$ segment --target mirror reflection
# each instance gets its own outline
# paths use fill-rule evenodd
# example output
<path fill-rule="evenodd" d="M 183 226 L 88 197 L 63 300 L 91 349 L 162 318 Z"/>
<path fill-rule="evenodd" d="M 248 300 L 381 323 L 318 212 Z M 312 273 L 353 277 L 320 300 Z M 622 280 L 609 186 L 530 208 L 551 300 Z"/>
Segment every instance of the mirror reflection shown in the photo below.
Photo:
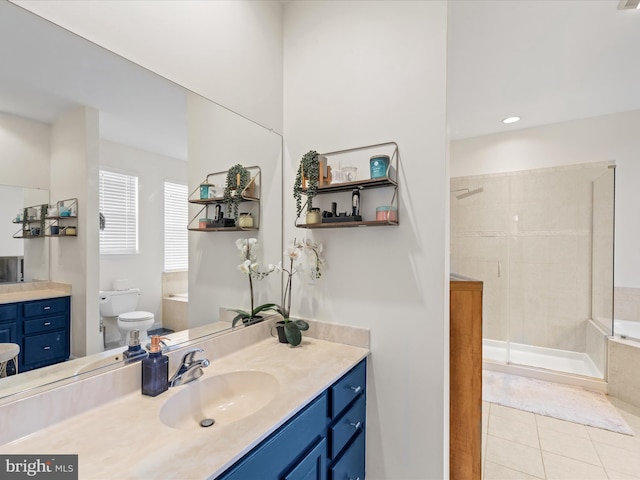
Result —
<path fill-rule="evenodd" d="M 4 284 L 37 280 L 49 280 L 49 251 L 48 238 L 40 235 L 32 241 L 28 238 L 23 238 L 23 218 L 25 209 L 32 209 L 38 206 L 49 203 L 49 194 L 48 190 L 7 185 L 0 185 L 0 221 L 2 225 L 0 229 L 0 284 Z"/>
<path fill-rule="evenodd" d="M 236 273 L 235 240 L 240 237 L 259 237 L 266 261 L 277 263 L 281 254 L 281 138 L 269 130 L 7 2 L 0 2 L 0 166 L 0 184 L 8 185 L 8 199 L 0 192 L 2 235 L 10 237 L 21 225 L 15 225 L 20 190 L 46 193 L 42 202 L 54 205 L 61 199 L 77 198 L 76 236 L 49 235 L 39 239 L 0 238 L 0 246 L 11 245 L 0 257 L 14 257 L 24 264 L 38 260 L 43 266 L 31 275 L 25 265 L 14 281 L 27 285 L 43 279 L 71 286 L 70 360 L 0 379 L 0 397 L 121 362 L 128 332 L 133 324 L 152 333 L 166 333 L 170 347 L 207 335 L 227 330 L 232 325 L 223 308 L 245 308 L 246 297 L 242 275 Z M 188 208 L 187 197 L 209 173 L 223 170 L 237 163 L 262 167 L 260 232 L 187 232 L 187 223 L 194 212 Z M 128 325 L 101 310 L 106 292 L 132 292 L 125 311 L 146 314 Z M 117 202 L 119 182 L 109 182 L 123 177 L 135 207 Z M 260 294 L 279 298 L 279 282 L 273 280 Z M 5 291 L 0 285 L 0 305 L 8 302 Z"/>

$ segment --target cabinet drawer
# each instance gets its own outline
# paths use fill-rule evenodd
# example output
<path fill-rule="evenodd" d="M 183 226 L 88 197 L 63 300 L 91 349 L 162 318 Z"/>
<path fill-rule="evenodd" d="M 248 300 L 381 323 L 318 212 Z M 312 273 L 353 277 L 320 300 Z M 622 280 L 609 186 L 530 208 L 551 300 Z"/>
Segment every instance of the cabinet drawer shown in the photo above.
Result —
<path fill-rule="evenodd" d="M 67 324 L 67 319 L 66 315 L 56 315 L 54 316 L 50 316 L 23 321 L 24 334 L 30 334 L 64 329 Z"/>
<path fill-rule="evenodd" d="M 343 479 L 361 480 L 365 480 L 365 437 L 364 432 L 360 432 L 357 436 L 355 440 L 336 464 L 331 469 L 331 473 L 330 480 L 345 480 Z"/>
<path fill-rule="evenodd" d="M 8 304 L 4 305 L 0 305 L 0 321 L 16 319 L 18 311 L 16 304 Z"/>
<path fill-rule="evenodd" d="M 24 317 L 32 317 L 66 312 L 68 308 L 68 297 L 63 297 L 59 298 L 55 298 L 42 300 L 32 301 L 24 303 L 24 308 L 23 313 Z"/>
<path fill-rule="evenodd" d="M 336 418 L 340 412 L 360 394 L 365 392 L 366 384 L 366 362 L 364 360 L 350 372 L 330 388 L 331 398 L 331 418 Z"/>
<path fill-rule="evenodd" d="M 330 432 L 331 458 L 336 458 L 347 443 L 358 433 L 363 431 L 366 419 L 366 407 L 365 396 L 361 395 L 351 408 L 349 408 L 331 428 Z"/>
<path fill-rule="evenodd" d="M 67 344 L 66 338 L 64 332 L 56 332 L 24 337 L 24 364 L 38 363 L 65 357 Z"/>

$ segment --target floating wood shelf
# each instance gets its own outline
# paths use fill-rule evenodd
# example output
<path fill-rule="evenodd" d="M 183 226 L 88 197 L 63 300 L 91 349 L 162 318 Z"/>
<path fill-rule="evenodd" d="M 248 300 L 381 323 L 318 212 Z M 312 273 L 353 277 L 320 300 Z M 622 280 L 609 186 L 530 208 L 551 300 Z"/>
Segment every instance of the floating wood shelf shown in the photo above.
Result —
<path fill-rule="evenodd" d="M 297 224 L 296 226 L 299 228 L 313 229 L 326 228 L 339 228 L 358 227 L 377 226 L 381 226 L 398 225 L 398 222 L 388 221 L 383 220 L 381 221 L 377 221 L 372 221 L 343 222 L 328 223 L 310 224 Z"/>

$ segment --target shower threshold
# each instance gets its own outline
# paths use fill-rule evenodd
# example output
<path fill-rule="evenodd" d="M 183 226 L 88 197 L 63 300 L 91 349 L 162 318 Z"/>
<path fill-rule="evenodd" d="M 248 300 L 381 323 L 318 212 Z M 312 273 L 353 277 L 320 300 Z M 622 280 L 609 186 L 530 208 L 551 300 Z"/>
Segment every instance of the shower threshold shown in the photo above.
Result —
<path fill-rule="evenodd" d="M 483 339 L 483 364 L 485 368 L 520 375 L 582 386 L 600 391 L 606 390 L 606 384 L 603 380 L 603 375 L 591 359 L 586 353 L 581 353 L 515 343 L 511 343 L 509 351 L 510 359 L 507 358 L 507 343 L 502 341 Z"/>

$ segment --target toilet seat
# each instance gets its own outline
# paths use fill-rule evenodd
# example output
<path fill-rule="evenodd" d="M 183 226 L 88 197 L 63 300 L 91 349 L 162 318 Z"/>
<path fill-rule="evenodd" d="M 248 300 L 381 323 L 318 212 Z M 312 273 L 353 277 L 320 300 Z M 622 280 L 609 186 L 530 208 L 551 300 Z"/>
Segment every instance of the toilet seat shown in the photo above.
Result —
<path fill-rule="evenodd" d="M 145 346 L 149 339 L 147 331 L 153 324 L 155 320 L 153 313 L 145 311 L 133 311 L 131 312 L 123 313 L 117 317 L 117 324 L 121 334 L 120 345 L 128 345 L 130 337 L 130 332 L 133 330 L 138 330 L 140 343 Z"/>
<path fill-rule="evenodd" d="M 122 314 L 118 316 L 118 320 L 125 322 L 139 322 L 149 320 L 153 320 L 155 315 L 150 312 L 144 311 L 132 311 L 134 312 L 129 312 Z"/>

